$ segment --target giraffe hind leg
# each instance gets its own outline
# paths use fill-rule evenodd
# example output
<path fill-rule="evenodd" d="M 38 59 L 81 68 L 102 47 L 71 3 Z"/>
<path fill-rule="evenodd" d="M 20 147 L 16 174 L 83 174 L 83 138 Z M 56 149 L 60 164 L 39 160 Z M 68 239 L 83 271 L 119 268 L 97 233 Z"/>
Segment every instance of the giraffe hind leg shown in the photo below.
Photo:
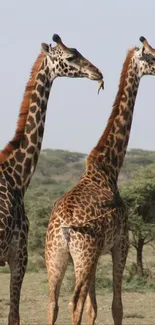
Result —
<path fill-rule="evenodd" d="M 23 280 L 26 270 L 28 256 L 27 251 L 27 238 L 24 238 L 23 241 L 21 240 L 13 243 L 13 251 L 12 248 L 9 251 L 8 263 L 10 268 L 11 275 L 10 282 L 10 309 L 9 314 L 8 325 L 20 325 L 19 307 L 20 299 L 21 288 L 22 286 Z M 19 241 L 20 243 L 20 248 L 19 245 Z"/>
<path fill-rule="evenodd" d="M 72 252 L 71 257 L 72 255 L 74 265 L 75 277 L 75 286 L 71 302 L 70 303 L 70 308 L 72 319 L 72 325 L 80 325 L 81 323 L 84 306 L 85 302 L 86 301 L 86 312 L 87 319 L 88 325 L 93 325 L 96 317 L 97 308 L 96 304 L 96 300 L 94 294 L 93 279 L 94 281 L 95 268 L 97 263 L 98 257 L 98 253 L 93 254 L 91 257 L 83 254 L 83 252 L 77 256 L 76 257 L 76 252 Z M 91 286 L 91 282 L 92 284 L 92 289 Z M 87 302 L 86 300 L 86 296 L 87 298 Z"/>
<path fill-rule="evenodd" d="M 73 294 L 71 302 L 69 304 L 69 308 L 71 313 L 72 321 L 72 325 L 80 325 L 81 323 L 83 310 L 85 301 L 89 288 L 90 280 L 88 275 L 87 273 L 87 278 L 84 282 L 77 277 L 76 279 L 76 283 Z"/>
<path fill-rule="evenodd" d="M 61 284 L 67 268 L 69 258 L 69 254 L 68 249 L 62 248 L 57 247 L 53 247 L 53 249 L 51 249 L 51 245 L 49 246 L 50 248 L 48 248 L 48 244 L 46 247 L 46 264 L 48 276 L 49 284 L 49 294 L 48 315 L 48 325 L 54 325 L 57 319 L 59 306 L 58 308 L 58 301 Z"/>
<path fill-rule="evenodd" d="M 94 325 L 97 315 L 97 303 L 96 299 L 95 284 L 95 272 L 94 272 L 91 283 L 89 289 L 86 299 L 85 306 L 86 317 L 87 321 L 87 325 Z"/>

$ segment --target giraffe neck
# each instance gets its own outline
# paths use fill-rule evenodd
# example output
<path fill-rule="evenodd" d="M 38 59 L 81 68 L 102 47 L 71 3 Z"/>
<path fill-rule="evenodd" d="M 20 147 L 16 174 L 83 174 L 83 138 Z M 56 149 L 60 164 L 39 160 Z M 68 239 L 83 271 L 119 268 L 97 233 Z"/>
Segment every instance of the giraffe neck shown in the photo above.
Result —
<path fill-rule="evenodd" d="M 13 187 L 17 187 L 21 189 L 24 193 L 28 186 L 37 164 L 38 159 L 41 148 L 44 130 L 45 119 L 46 115 L 47 104 L 52 83 L 51 76 L 49 73 L 48 60 L 43 53 L 41 53 L 34 65 L 28 84 L 27 84 L 23 100 L 20 111 L 16 132 L 14 137 L 4 149 L 0 154 L 0 161 L 4 161 L 2 167 L 6 176 Z"/>
<path fill-rule="evenodd" d="M 124 63 L 121 75 L 119 89 L 114 103 L 113 108 L 106 127 L 102 135 L 95 148 L 91 152 L 88 158 L 87 164 L 91 163 L 92 161 L 96 164 L 107 173 L 109 172 L 112 176 L 114 181 L 116 181 L 125 156 L 129 138 L 133 115 L 133 112 L 137 93 L 140 80 L 139 73 L 139 67 L 138 60 L 134 56 L 134 49 L 129 51 L 129 52 Z"/>

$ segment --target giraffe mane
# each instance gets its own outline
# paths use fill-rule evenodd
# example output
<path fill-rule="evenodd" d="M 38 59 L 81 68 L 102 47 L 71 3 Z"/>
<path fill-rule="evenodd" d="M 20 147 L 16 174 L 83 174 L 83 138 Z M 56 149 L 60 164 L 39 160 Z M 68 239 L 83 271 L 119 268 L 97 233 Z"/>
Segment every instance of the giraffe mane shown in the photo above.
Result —
<path fill-rule="evenodd" d="M 2 151 L 0 151 L 0 164 L 4 163 L 8 157 L 12 152 L 19 144 L 24 131 L 26 122 L 31 100 L 31 96 L 34 89 L 35 85 L 36 76 L 38 72 L 42 62 L 45 57 L 45 55 L 42 51 L 37 58 L 32 68 L 29 79 L 27 83 L 23 97 L 22 103 L 21 104 L 19 113 L 17 123 L 15 134 L 11 141 L 6 145 Z"/>
<path fill-rule="evenodd" d="M 117 108 L 120 102 L 123 92 L 125 82 L 126 78 L 126 75 L 130 62 L 131 59 L 135 50 L 135 48 L 133 48 L 128 51 L 128 52 L 125 60 L 123 66 L 120 78 L 119 86 L 117 94 L 112 108 L 112 111 L 108 120 L 108 122 L 103 134 L 94 149 L 92 150 L 91 155 L 96 155 L 96 151 L 98 152 L 102 151 L 100 149 L 100 147 L 103 147 L 103 145 L 105 142 L 108 136 L 110 130 L 115 118 L 117 115 Z"/>

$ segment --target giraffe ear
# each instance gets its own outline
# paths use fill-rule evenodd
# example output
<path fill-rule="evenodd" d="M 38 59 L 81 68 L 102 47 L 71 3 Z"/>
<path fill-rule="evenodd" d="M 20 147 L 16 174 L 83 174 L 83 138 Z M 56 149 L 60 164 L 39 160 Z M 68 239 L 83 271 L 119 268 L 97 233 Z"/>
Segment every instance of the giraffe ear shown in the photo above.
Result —
<path fill-rule="evenodd" d="M 47 55 L 49 52 L 49 48 L 50 46 L 49 45 L 45 43 L 41 43 L 41 47 L 44 53 L 45 52 Z"/>

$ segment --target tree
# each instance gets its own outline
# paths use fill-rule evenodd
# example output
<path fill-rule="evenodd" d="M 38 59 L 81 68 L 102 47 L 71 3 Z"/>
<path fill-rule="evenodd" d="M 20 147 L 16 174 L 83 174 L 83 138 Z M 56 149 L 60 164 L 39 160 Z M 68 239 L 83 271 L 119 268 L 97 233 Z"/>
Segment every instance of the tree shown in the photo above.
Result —
<path fill-rule="evenodd" d="M 141 278 L 144 274 L 143 265 L 143 246 L 151 242 L 155 239 L 155 166 L 153 165 L 145 168 L 140 168 L 138 172 L 135 173 L 133 180 L 124 183 L 120 190 L 122 196 L 126 204 L 128 209 L 129 225 L 129 229 L 132 235 L 130 239 L 130 244 L 136 249 L 137 255 L 137 273 Z"/>

